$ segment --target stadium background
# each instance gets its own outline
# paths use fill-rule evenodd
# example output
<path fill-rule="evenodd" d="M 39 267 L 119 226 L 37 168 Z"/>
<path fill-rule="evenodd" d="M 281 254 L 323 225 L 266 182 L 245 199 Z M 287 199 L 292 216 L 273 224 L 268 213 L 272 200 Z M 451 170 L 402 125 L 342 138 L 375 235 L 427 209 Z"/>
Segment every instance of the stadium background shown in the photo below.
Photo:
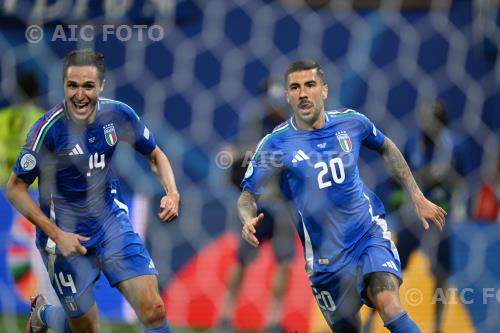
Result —
<path fill-rule="evenodd" d="M 170 319 L 174 326 L 209 328 L 216 322 L 238 235 L 234 203 L 238 194 L 231 185 L 219 153 L 237 139 L 238 131 L 262 112 L 262 83 L 268 76 L 281 75 L 287 63 L 300 58 L 314 58 L 324 66 L 330 90 L 329 107 L 349 106 L 367 115 L 400 146 L 415 123 L 415 111 L 421 99 L 438 97 L 446 103 L 451 117 L 450 127 L 462 140 L 460 145 L 463 173 L 467 175 L 467 185 L 462 188 L 459 208 L 452 212 L 449 222 L 453 224 L 453 286 L 461 290 L 472 287 L 472 302 L 454 302 L 445 317 L 446 332 L 500 332 L 500 292 L 484 301 L 484 288 L 500 291 L 500 236 L 498 224 L 478 224 L 469 219 L 467 208 L 473 200 L 476 186 L 488 173 L 499 148 L 500 110 L 500 84 L 498 7 L 488 7 L 489 1 L 408 1 L 383 1 L 375 6 L 368 1 L 316 1 L 327 5 L 311 8 L 296 1 L 245 0 L 109 1 L 0 1 L 0 108 L 14 103 L 16 74 L 33 70 L 41 77 L 43 106 L 50 106 L 62 99 L 61 58 L 69 51 L 78 47 L 92 47 L 104 53 L 108 70 L 104 96 L 127 102 L 142 116 L 173 163 L 182 197 L 181 216 L 176 223 L 164 227 L 153 217 L 159 189 L 149 175 L 144 161 L 124 146 L 115 164 L 129 191 L 134 220 L 144 235 L 157 265 Z M 32 228 L 10 208 L 2 193 L 0 200 L 0 312 L 5 313 L 28 313 L 26 298 L 37 286 L 41 277 L 30 266 Z M 269 298 L 268 289 L 274 264 L 269 249 L 265 247 L 246 280 L 236 314 L 238 328 L 254 330 L 261 328 Z M 304 260 L 299 256 L 295 261 L 283 319 L 286 327 L 299 332 L 323 332 L 325 326 L 316 309 L 302 268 Z M 430 330 L 432 289 L 425 256 L 419 255 L 412 259 L 402 294 L 407 296 L 415 287 L 422 293 L 423 301 L 413 305 L 411 295 L 407 297 L 409 311 L 422 325 L 425 333 Z M 130 322 L 133 318 L 121 298 L 101 280 L 97 291 L 99 304 L 106 319 Z M 363 154 L 361 171 L 368 185 L 384 198 L 389 194 L 389 178 L 376 154 Z M 105 40 L 99 32 L 103 24 L 161 26 L 165 34 L 160 41 L 137 37 L 137 33 L 126 39 L 111 35 Z M 32 24 L 42 25 L 44 34 L 41 42 L 29 43 L 25 35 L 26 27 Z M 92 25 L 96 33 L 91 39 L 71 34 L 70 25 Z M 2 321 L 0 331 L 11 332 L 6 323 Z M 65 38 L 55 34 L 62 24 Z"/>

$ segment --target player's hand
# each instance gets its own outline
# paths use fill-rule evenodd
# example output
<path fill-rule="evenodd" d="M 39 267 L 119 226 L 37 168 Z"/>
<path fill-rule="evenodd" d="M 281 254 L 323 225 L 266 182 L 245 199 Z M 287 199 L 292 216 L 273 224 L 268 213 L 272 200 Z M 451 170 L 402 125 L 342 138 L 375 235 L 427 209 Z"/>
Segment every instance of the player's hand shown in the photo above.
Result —
<path fill-rule="evenodd" d="M 157 216 L 163 221 L 168 223 L 172 221 L 179 216 L 179 208 L 180 196 L 178 192 L 169 192 L 168 194 L 162 197 L 160 204 L 160 211 Z"/>
<path fill-rule="evenodd" d="M 254 247 L 258 247 L 259 243 L 259 242 L 256 236 L 256 230 L 258 226 L 262 223 L 264 217 L 264 213 L 260 213 L 257 217 L 253 218 L 244 224 L 243 228 L 242 233 L 243 240 L 244 239 Z"/>
<path fill-rule="evenodd" d="M 63 231 L 61 230 L 58 234 L 57 239 L 54 240 L 58 248 L 62 255 L 66 257 L 81 254 L 79 255 L 84 255 L 87 253 L 87 249 L 79 242 L 85 242 L 91 239 L 87 237 L 72 233 Z"/>
<path fill-rule="evenodd" d="M 428 200 L 424 197 L 422 197 L 416 201 L 415 204 L 416 213 L 424 228 L 426 231 L 429 227 L 428 219 L 429 220 L 434 223 L 439 230 L 442 231 L 445 225 L 445 216 L 448 214 L 445 210 Z"/>

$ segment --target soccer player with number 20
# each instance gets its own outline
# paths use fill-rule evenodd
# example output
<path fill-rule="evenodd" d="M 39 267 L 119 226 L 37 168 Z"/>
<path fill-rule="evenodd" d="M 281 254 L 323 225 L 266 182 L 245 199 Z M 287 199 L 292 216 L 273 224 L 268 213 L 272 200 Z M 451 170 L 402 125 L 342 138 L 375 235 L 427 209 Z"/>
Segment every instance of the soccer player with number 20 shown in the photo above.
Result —
<path fill-rule="evenodd" d="M 396 145 L 379 131 L 368 118 L 353 110 L 325 111 L 324 101 L 329 93 L 322 69 L 316 62 L 309 60 L 300 60 L 289 65 L 285 73 L 287 100 L 293 110 L 293 116 L 286 122 L 278 126 L 261 140 L 251 161 L 241 185 L 243 189 L 238 202 L 238 211 L 243 224 L 242 237 L 254 246 L 260 245 L 254 233 L 263 219 L 263 214 L 256 211 L 256 201 L 271 174 L 279 169 L 285 173 L 295 206 L 301 218 L 296 225 L 303 246 L 307 272 L 311 283 L 312 291 L 327 322 L 334 332 L 360 332 L 359 308 L 364 304 L 376 308 L 386 327 L 392 332 L 414 333 L 421 332 L 401 306 L 399 296 L 399 287 L 402 280 L 399 258 L 382 215 L 377 215 L 376 202 L 361 180 L 357 164 L 362 145 L 378 152 L 394 176 L 404 186 L 413 202 L 417 215 L 426 230 L 429 226 L 429 220 L 441 230 L 445 222 L 445 211 L 425 198 L 415 181 L 408 166 Z"/>

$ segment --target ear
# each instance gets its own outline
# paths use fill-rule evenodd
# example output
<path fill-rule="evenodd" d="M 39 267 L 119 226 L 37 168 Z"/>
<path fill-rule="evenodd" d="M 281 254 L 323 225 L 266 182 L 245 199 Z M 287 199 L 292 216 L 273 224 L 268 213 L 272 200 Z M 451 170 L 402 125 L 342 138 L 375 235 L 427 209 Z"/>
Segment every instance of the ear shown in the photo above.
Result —
<path fill-rule="evenodd" d="M 324 84 L 322 88 L 322 96 L 324 100 L 328 97 L 328 85 Z"/>

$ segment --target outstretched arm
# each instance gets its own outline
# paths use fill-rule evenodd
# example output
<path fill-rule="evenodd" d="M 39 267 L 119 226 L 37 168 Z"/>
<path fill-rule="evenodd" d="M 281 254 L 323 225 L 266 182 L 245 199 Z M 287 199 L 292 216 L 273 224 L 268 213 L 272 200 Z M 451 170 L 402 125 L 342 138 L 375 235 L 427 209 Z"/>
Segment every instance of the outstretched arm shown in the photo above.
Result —
<path fill-rule="evenodd" d="M 446 212 L 441 208 L 425 198 L 425 197 L 419 188 L 411 172 L 409 167 L 400 151 L 394 143 L 389 138 L 385 137 L 384 143 L 379 150 L 380 155 L 396 180 L 405 188 L 415 206 L 416 214 L 426 230 L 429 228 L 428 220 L 432 221 L 440 230 L 444 227 Z"/>
<path fill-rule="evenodd" d="M 165 190 L 166 195 L 162 197 L 160 204 L 160 211 L 158 215 L 162 221 L 169 222 L 175 219 L 179 214 L 179 208 L 180 196 L 176 186 L 174 174 L 172 168 L 168 159 L 164 152 L 157 146 L 155 148 L 148 156 L 151 168 L 154 173 Z"/>
<path fill-rule="evenodd" d="M 17 177 L 15 173 L 12 173 L 9 179 L 6 190 L 8 199 L 17 210 L 33 224 L 39 228 L 50 238 L 54 241 L 63 256 L 69 256 L 77 254 L 85 255 L 87 251 L 85 247 L 80 244 L 81 241 L 87 241 L 91 238 L 63 231 L 44 214 L 28 193 L 28 187 L 30 186 L 21 179 Z"/>
<path fill-rule="evenodd" d="M 240 195 L 238 202 L 238 211 L 239 217 L 243 225 L 242 236 L 247 242 L 256 247 L 260 244 L 256 236 L 256 229 L 262 222 L 264 217 L 264 213 L 260 213 L 257 217 L 256 197 L 251 193 L 247 191 L 243 190 Z"/>

